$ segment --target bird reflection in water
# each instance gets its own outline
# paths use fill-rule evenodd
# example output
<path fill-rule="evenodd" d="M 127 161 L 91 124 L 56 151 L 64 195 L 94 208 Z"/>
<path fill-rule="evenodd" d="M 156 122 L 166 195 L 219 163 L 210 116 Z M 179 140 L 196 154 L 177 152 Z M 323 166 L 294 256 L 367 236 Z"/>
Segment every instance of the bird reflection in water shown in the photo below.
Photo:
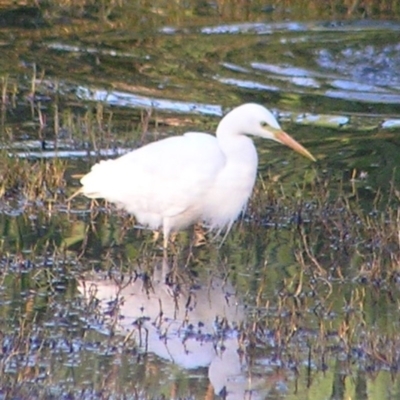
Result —
<path fill-rule="evenodd" d="M 190 276 L 187 269 L 180 271 L 179 275 L 171 275 L 171 271 L 164 259 L 154 271 L 153 276 L 137 273 L 129 283 L 120 284 L 115 280 L 98 276 L 85 279 L 80 282 L 80 290 L 86 299 L 96 298 L 104 315 L 115 315 L 115 309 L 121 318 L 117 318 L 118 324 L 117 330 L 122 334 L 129 334 L 141 347 L 143 351 L 150 352 L 185 369 L 208 368 L 208 378 L 216 394 L 223 394 L 226 399 L 244 399 L 250 392 L 252 400 L 258 398 L 247 376 L 245 363 L 241 356 L 239 334 L 241 324 L 245 321 L 245 313 L 242 305 L 229 281 L 211 275 L 202 282 Z"/>

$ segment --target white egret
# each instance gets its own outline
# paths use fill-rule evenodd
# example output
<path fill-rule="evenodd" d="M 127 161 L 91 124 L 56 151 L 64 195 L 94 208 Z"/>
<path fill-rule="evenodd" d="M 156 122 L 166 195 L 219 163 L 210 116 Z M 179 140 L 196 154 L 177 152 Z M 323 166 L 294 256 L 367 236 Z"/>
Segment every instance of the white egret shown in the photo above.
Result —
<path fill-rule="evenodd" d="M 90 172 L 80 179 L 82 186 L 75 194 L 81 193 L 90 198 L 103 198 L 132 213 L 140 223 L 154 230 L 162 229 L 164 238 L 163 245 L 166 250 L 170 233 L 184 228 L 197 222 L 204 221 L 213 229 L 229 229 L 246 205 L 251 194 L 255 182 L 258 164 L 258 156 L 253 142 L 248 135 L 270 139 L 286 145 L 309 159 L 316 161 L 311 153 L 282 130 L 272 113 L 261 105 L 249 103 L 235 108 L 222 118 L 216 130 L 216 136 L 205 133 L 191 132 L 153 142 L 113 160 L 101 161 L 93 166 Z"/>

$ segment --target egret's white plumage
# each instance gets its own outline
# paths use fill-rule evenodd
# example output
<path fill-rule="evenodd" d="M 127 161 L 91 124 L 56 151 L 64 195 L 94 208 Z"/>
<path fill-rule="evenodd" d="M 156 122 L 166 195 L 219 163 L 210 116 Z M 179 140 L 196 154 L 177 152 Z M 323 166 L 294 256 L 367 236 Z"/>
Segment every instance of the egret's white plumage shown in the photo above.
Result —
<path fill-rule="evenodd" d="M 252 135 L 274 140 L 287 145 L 310 159 L 315 160 L 308 151 L 283 131 L 272 113 L 261 105 L 249 103 L 241 105 L 230 112 L 220 121 L 215 136 L 204 133 L 192 132 L 151 143 L 113 160 L 102 161 L 92 167 L 91 171 L 82 178 L 79 192 L 90 198 L 103 198 L 118 205 L 134 215 L 139 222 L 153 229 L 163 228 L 164 247 L 167 247 L 169 232 L 179 230 L 199 221 L 205 221 L 213 228 L 229 228 L 245 206 L 250 196 L 255 182 L 258 162 L 257 154 L 253 141 L 246 135 Z"/>

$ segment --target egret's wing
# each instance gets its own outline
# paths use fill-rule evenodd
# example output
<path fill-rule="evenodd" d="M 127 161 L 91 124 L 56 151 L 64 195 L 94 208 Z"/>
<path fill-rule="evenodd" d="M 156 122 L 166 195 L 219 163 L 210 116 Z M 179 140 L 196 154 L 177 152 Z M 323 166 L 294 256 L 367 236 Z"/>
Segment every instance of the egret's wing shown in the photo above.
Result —
<path fill-rule="evenodd" d="M 217 139 L 212 135 L 197 133 L 189 133 L 182 136 L 169 138 L 155 142 L 133 151 L 115 160 L 103 161 L 93 166 L 91 171 L 81 181 L 83 188 L 83 193 L 90 197 L 102 197 L 112 202 L 118 203 L 129 211 L 136 213 L 138 209 L 144 212 L 160 213 L 166 216 L 173 216 L 183 212 L 197 202 L 200 206 L 203 198 L 208 189 L 212 186 L 216 177 L 225 164 L 225 158 L 218 145 Z"/>

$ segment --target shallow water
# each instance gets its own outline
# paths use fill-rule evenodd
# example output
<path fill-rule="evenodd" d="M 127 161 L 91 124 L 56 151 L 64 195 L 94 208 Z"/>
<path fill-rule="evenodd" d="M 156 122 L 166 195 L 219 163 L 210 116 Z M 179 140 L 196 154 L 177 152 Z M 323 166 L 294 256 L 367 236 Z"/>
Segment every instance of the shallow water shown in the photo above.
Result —
<path fill-rule="evenodd" d="M 397 39 L 400 29 L 399 16 L 353 14 L 354 18 L 292 7 L 267 9 L 256 1 L 245 13 L 223 1 L 204 8 L 169 7 L 161 2 L 151 6 L 144 2 L 120 9 L 60 9 L 51 5 L 40 13 L 24 11 L 32 23 L 0 13 L 2 52 L 1 166 L 3 171 L 12 158 L 16 174 L 29 170 L 23 181 L 2 193 L 0 220 L 1 243 L 0 322 L 2 348 L 0 398 L 115 398 L 206 397 L 287 399 L 338 398 L 378 399 L 399 397 L 398 275 L 400 218 L 398 213 L 400 101 L 400 47 Z M 230 108 L 248 101 L 265 104 L 278 115 L 283 127 L 317 156 L 315 166 L 282 146 L 258 141 L 260 175 L 254 196 L 244 217 L 236 224 L 221 247 L 219 240 L 191 249 L 192 231 L 178 235 L 176 255 L 164 266 L 159 245 L 152 242 L 152 234 L 115 210 L 77 198 L 70 206 L 64 200 L 77 186 L 75 174 L 82 174 L 100 157 L 116 155 L 150 141 L 195 129 L 213 132 L 221 116 Z M 59 170 L 64 179 L 39 184 L 32 178 L 43 171 L 45 175 Z M 64 162 L 54 169 L 45 169 L 56 160 Z M 30 190 L 23 185 L 32 179 Z"/>

